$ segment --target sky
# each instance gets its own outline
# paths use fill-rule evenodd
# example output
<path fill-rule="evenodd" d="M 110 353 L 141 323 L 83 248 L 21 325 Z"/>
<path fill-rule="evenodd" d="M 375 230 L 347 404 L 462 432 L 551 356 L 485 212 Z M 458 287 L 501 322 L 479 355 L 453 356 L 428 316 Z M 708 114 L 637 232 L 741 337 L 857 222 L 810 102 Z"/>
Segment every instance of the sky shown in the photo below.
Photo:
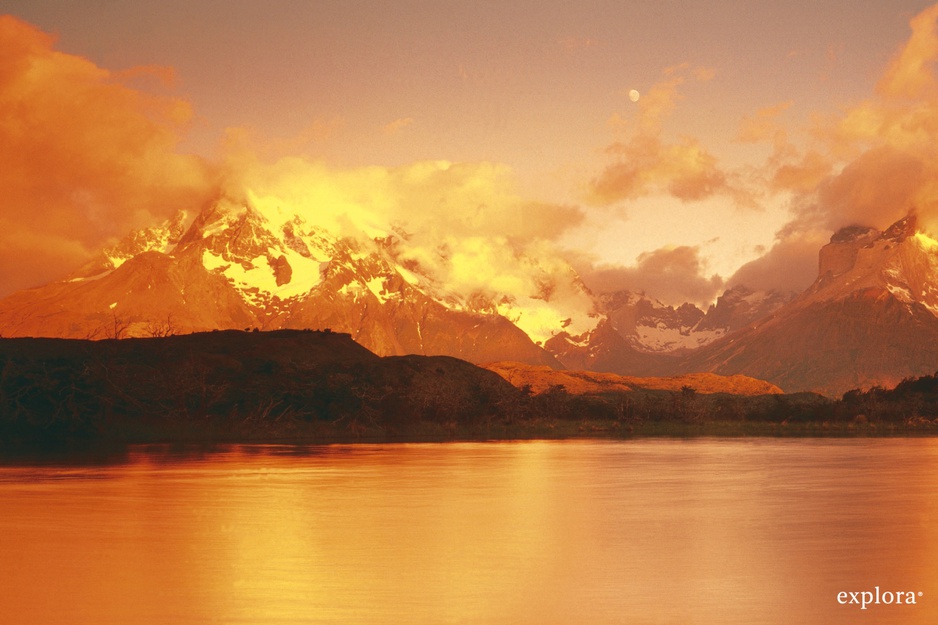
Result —
<path fill-rule="evenodd" d="M 570 263 L 594 291 L 629 288 L 674 304 L 689 301 L 705 306 L 730 286 L 803 290 L 816 277 L 817 251 L 839 227 L 856 224 L 885 228 L 915 207 L 926 229 L 937 214 L 938 85 L 933 72 L 938 53 L 938 7 L 914 0 L 676 1 L 411 1 L 195 0 L 146 3 L 116 0 L 2 0 L 0 4 L 0 246 L 0 296 L 60 278 L 127 232 L 167 218 L 179 207 L 199 207 L 223 190 L 292 196 L 284 185 L 356 187 L 389 180 L 396 199 L 366 197 L 371 214 L 387 209 L 423 245 L 451 231 L 473 238 L 477 257 L 497 267 L 535 251 Z"/>

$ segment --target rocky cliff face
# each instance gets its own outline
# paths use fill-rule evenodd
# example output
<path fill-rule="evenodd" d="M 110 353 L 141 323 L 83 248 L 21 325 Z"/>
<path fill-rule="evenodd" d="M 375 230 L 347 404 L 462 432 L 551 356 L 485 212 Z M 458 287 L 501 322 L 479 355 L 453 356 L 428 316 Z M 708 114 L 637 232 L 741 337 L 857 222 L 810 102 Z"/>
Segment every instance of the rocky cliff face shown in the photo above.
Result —
<path fill-rule="evenodd" d="M 842 230 L 833 236 L 830 243 L 821 250 L 818 279 L 799 300 L 803 304 L 847 298 L 854 293 L 870 289 L 877 292 L 886 292 L 902 303 L 922 305 L 933 313 L 938 312 L 938 242 L 919 231 L 917 220 L 913 213 L 882 232 L 870 229 L 856 237 L 854 228 Z"/>
<path fill-rule="evenodd" d="M 840 230 L 831 237 L 830 243 L 821 249 L 819 255 L 819 264 L 818 279 L 822 281 L 829 281 L 849 271 L 855 266 L 858 254 L 861 248 L 873 243 L 881 234 L 877 229 L 857 226 L 851 226 Z"/>
<path fill-rule="evenodd" d="M 883 232 L 865 228 L 848 228 L 837 232 L 819 254 L 819 275 L 812 287 L 768 316 L 688 356 L 681 364 L 682 371 L 709 371 L 726 375 L 739 372 L 772 382 L 787 391 L 814 390 L 837 396 L 852 388 L 894 384 L 906 377 L 932 374 L 938 366 L 938 243 L 919 231 L 913 214 Z"/>

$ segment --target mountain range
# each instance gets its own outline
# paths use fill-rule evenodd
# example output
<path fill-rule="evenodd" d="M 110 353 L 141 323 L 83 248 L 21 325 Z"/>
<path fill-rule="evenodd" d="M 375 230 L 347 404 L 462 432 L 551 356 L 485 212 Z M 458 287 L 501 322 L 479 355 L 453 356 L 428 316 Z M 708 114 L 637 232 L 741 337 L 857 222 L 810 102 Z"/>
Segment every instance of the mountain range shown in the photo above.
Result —
<path fill-rule="evenodd" d="M 855 387 L 893 386 L 905 378 L 935 373 L 938 363 L 938 242 L 919 231 L 916 216 L 910 215 L 883 231 L 862 227 L 840 229 L 819 252 L 819 275 L 812 285 L 781 308 L 690 354 L 680 364 L 681 371 L 738 372 L 771 381 L 786 390 L 812 390 L 835 396 Z"/>
<path fill-rule="evenodd" d="M 336 234 L 283 207 L 221 197 L 198 212 L 180 212 L 166 223 L 134 232 L 62 280 L 0 299 L 0 335 L 7 337 L 114 338 L 173 335 L 217 329 L 329 329 L 347 334 L 378 355 L 448 355 L 480 364 L 507 360 L 533 366 L 637 376 L 669 376 L 708 372 L 728 376 L 740 374 L 768 381 L 787 392 L 814 391 L 835 396 L 853 388 L 893 384 L 908 377 L 938 371 L 938 243 L 921 232 L 913 213 L 884 231 L 854 225 L 837 231 L 820 251 L 818 279 L 802 293 L 763 292 L 739 285 L 726 291 L 706 312 L 691 304 L 667 306 L 638 292 L 592 293 L 568 265 L 538 278 L 535 292 L 507 294 L 494 291 L 454 292 L 413 256 L 401 252 L 407 233 L 400 229 Z M 587 303 L 574 321 L 558 303 L 562 293 Z"/>

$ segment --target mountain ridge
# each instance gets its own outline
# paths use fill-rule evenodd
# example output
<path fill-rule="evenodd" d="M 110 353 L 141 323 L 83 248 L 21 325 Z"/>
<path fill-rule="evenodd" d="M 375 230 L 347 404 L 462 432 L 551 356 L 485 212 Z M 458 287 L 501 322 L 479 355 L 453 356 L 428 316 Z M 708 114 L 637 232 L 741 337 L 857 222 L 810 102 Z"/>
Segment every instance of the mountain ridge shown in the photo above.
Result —
<path fill-rule="evenodd" d="M 894 384 L 909 376 L 931 374 L 938 366 L 938 291 L 938 242 L 923 233 L 913 212 L 883 231 L 863 226 L 842 227 L 819 252 L 817 280 L 800 294 L 757 291 L 740 284 L 728 289 L 705 311 L 693 305 L 667 306 L 639 292 L 591 293 L 569 266 L 537 278 L 531 292 L 498 295 L 496 290 L 454 293 L 417 259 L 400 251 L 409 234 L 399 227 L 384 231 L 349 225 L 345 233 L 330 232 L 286 207 L 221 197 L 198 212 L 181 211 L 160 225 L 134 232 L 62 280 L 0 299 L 0 336 L 51 336 L 77 338 L 113 338 L 155 336 L 223 329 L 329 329 L 346 334 L 381 356 L 414 354 L 451 356 L 478 364 L 513 360 L 533 366 L 662 377 L 701 373 L 751 376 L 777 385 L 786 391 L 818 391 L 835 396 L 852 388 Z M 559 303 L 560 292 L 580 303 L 574 319 Z"/>
<path fill-rule="evenodd" d="M 837 232 L 819 253 L 819 275 L 813 284 L 784 307 L 757 322 L 688 356 L 678 368 L 682 371 L 709 371 L 725 375 L 741 372 L 776 383 L 788 392 L 810 390 L 837 396 L 852 388 L 896 384 L 905 378 L 933 373 L 938 366 L 938 316 L 938 243 L 919 231 L 914 213 L 909 215 L 882 232 L 869 228 L 848 227 Z"/>

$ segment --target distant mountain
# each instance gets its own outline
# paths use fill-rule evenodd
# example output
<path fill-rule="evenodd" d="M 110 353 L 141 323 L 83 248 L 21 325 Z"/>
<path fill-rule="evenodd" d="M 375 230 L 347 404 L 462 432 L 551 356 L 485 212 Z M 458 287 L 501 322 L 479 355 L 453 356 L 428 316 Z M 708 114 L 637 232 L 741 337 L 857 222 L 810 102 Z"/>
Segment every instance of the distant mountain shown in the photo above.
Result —
<path fill-rule="evenodd" d="M 573 336 L 561 331 L 544 346 L 569 369 L 616 372 L 625 375 L 669 375 L 677 370 L 682 356 L 734 332 L 774 312 L 793 298 L 795 293 L 754 291 L 743 285 L 728 290 L 705 312 L 689 303 L 676 307 L 665 305 L 644 295 L 623 291 L 599 296 L 597 308 L 601 313 L 600 321 L 595 329 L 581 336 Z"/>
<path fill-rule="evenodd" d="M 776 383 L 787 392 L 812 390 L 836 396 L 852 388 L 876 385 L 893 386 L 904 378 L 936 372 L 938 361 L 938 242 L 919 232 L 914 214 L 908 216 L 882 232 L 871 228 L 851 227 L 839 230 L 819 253 L 819 277 L 807 290 L 775 312 L 692 353 L 682 361 L 678 371 L 708 371 L 726 375 L 741 373 Z"/>
<path fill-rule="evenodd" d="M 934 373 L 938 368 L 938 244 L 921 232 L 913 214 L 882 231 L 856 225 L 838 231 L 820 251 L 818 280 L 802 294 L 757 291 L 740 285 L 728 290 L 705 311 L 693 305 L 668 306 L 638 292 L 590 293 L 570 266 L 558 261 L 517 293 L 487 288 L 463 294 L 447 286 L 419 261 L 402 251 L 410 235 L 397 227 L 347 226 L 340 236 L 282 206 L 222 197 L 195 214 L 180 213 L 161 225 L 134 232 L 63 280 L 0 299 L 0 336 L 86 338 L 155 337 L 219 329 L 329 329 L 347 334 L 377 355 L 446 355 L 481 364 L 506 360 L 553 368 L 645 376 L 671 376 L 702 372 L 761 378 L 789 392 L 808 390 L 836 395 L 852 388 L 895 384 L 907 377 Z"/>
<path fill-rule="evenodd" d="M 395 257 L 393 234 L 373 239 L 338 237 L 291 214 L 260 210 L 251 205 L 223 198 L 191 219 L 184 213 L 158 227 L 135 232 L 64 280 L 14 294 L 0 301 L 0 333 L 4 336 L 39 336 L 73 338 L 110 338 L 155 336 L 219 329 L 327 328 L 351 334 L 355 340 L 380 355 L 448 355 L 476 362 L 508 359 L 559 367 L 559 363 L 498 311 L 495 303 L 478 299 L 469 303 L 435 291 L 432 281 L 415 266 Z"/>

